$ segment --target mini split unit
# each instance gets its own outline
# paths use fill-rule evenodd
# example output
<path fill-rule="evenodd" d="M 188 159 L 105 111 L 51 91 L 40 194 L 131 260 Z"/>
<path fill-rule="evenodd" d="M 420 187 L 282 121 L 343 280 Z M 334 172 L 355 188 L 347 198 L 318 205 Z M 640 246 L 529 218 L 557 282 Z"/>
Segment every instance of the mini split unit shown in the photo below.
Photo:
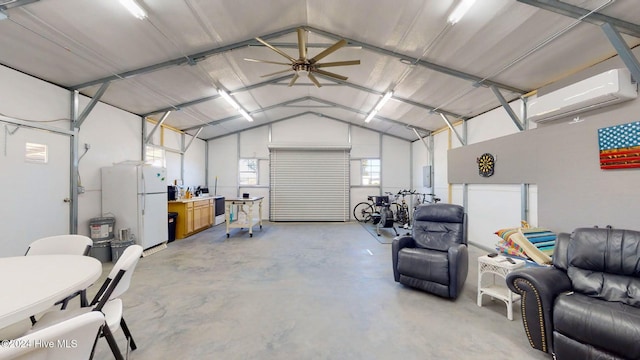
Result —
<path fill-rule="evenodd" d="M 626 69 L 614 69 L 538 97 L 534 96 L 530 98 L 527 104 L 527 112 L 529 120 L 539 123 L 555 120 L 564 117 L 634 99 L 637 97 L 637 85 L 631 81 L 630 72 Z"/>

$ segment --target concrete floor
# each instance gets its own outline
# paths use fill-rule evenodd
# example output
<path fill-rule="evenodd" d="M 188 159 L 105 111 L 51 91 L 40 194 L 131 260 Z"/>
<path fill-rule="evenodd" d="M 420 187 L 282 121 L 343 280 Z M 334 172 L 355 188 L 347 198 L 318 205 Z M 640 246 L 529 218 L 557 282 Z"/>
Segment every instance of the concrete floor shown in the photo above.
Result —
<path fill-rule="evenodd" d="M 246 230 L 231 229 L 231 237 L 227 239 L 223 224 L 186 239 L 170 243 L 168 248 L 140 260 L 130 289 L 124 296 L 125 316 L 139 348 L 130 354 L 130 359 L 490 359 L 550 359 L 547 355 L 529 347 L 521 322 L 519 306 L 514 306 L 514 321 L 507 320 L 505 303 L 485 299 L 482 309 L 476 305 L 477 277 L 477 257 L 485 252 L 470 247 L 470 269 L 463 293 L 455 302 L 405 287 L 393 281 L 390 245 L 382 243 L 358 223 L 266 223 L 262 231 L 256 230 L 250 239 Z M 99 339 L 95 359 L 113 359 L 105 339 Z M 119 330 L 115 335 L 124 345 L 124 337 Z M 105 264 L 104 277 L 112 264 Z"/>

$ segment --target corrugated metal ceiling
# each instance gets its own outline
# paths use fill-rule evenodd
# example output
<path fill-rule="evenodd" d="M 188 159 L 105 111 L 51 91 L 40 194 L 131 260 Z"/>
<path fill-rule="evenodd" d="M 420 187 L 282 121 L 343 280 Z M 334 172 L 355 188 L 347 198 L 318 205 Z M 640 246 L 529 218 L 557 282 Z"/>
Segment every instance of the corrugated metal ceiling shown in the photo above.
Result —
<path fill-rule="evenodd" d="M 571 5 L 587 11 L 602 8 L 597 12 L 627 26 L 618 26 L 630 48 L 640 44 L 640 14 L 637 10 L 637 1 L 482 0 L 475 3 L 467 15 L 454 26 L 447 23 L 448 15 L 460 0 L 270 0 L 215 0 L 138 0 L 148 13 L 148 19 L 135 19 L 116 1 L 56 0 L 19 0 L 27 3 L 18 7 L 5 6 L 9 18 L 0 22 L 0 63 L 92 97 L 105 79 L 111 81 L 101 100 L 136 114 L 160 118 L 165 110 L 173 109 L 165 123 L 193 134 L 202 126 L 199 138 L 208 139 L 299 115 L 311 121 L 317 116 L 324 116 L 410 140 L 416 139 L 412 126 L 424 133 L 444 127 L 443 119 L 434 110 L 445 113 L 450 119 L 474 117 L 501 104 L 487 85 L 495 84 L 506 99 L 510 100 L 615 55 L 615 51 L 592 16 L 578 23 L 575 18 L 537 7 L 563 8 Z M 283 62 L 288 60 L 253 39 L 258 36 L 298 59 L 296 27 L 308 29 L 308 53 L 311 58 L 343 37 L 349 44 L 319 61 L 326 62 L 360 59 L 361 65 L 325 68 L 349 78 L 345 82 L 317 75 L 324 87 L 316 88 L 305 76 L 288 88 L 293 72 L 261 77 L 286 68 L 280 65 L 250 62 L 246 58 Z M 256 119 L 250 124 L 217 94 L 218 87 L 225 90 Z M 394 96 L 369 124 L 363 120 L 385 92 L 394 89 Z M 567 31 L 539 49 L 535 47 L 563 31 Z"/>

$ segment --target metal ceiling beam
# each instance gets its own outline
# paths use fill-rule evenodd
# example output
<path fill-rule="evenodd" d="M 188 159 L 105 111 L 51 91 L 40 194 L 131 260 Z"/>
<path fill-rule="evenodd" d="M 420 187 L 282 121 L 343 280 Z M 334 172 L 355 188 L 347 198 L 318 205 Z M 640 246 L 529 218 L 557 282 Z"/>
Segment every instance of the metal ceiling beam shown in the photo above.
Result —
<path fill-rule="evenodd" d="M 307 29 L 326 37 L 334 39 L 346 39 L 351 45 L 360 46 L 364 48 L 385 55 L 390 56 L 428 68 L 432 70 L 487 86 L 494 85 L 502 89 L 517 93 L 523 94 L 527 91 L 481 78 L 481 77 L 466 73 L 450 68 L 389 50 L 366 43 L 351 39 L 345 38 L 335 34 L 308 26 L 303 26 Z M 210 56 L 233 50 L 238 48 L 250 46 L 264 46 L 253 38 L 231 44 L 174 59 L 121 73 L 69 87 L 73 90 L 80 89 L 108 81 L 129 78 L 138 75 L 151 72 L 173 66 L 188 64 L 193 64 L 203 60 Z M 290 28 L 262 36 L 260 37 L 266 40 L 288 34 L 296 31 L 297 27 Z"/>
<path fill-rule="evenodd" d="M 179 110 L 183 108 L 195 105 L 212 100 L 219 98 L 221 96 L 218 94 L 209 96 L 178 104 L 168 107 L 162 109 L 154 110 L 145 114 L 140 115 L 144 117 L 154 114 L 168 111 Z M 265 82 L 258 83 L 239 89 L 229 92 L 230 95 L 234 95 L 240 92 L 248 91 L 257 88 L 277 82 L 289 79 L 293 77 L 293 74 L 284 76 L 265 81 Z"/>
<path fill-rule="evenodd" d="M 85 120 L 104 94 L 109 86 L 110 82 L 104 82 L 98 90 L 91 99 L 85 108 L 76 120 L 76 127 L 80 127 Z"/>
<path fill-rule="evenodd" d="M 451 122 L 444 114 L 440 114 L 440 115 L 445 122 L 446 124 L 449 128 L 456 136 L 462 145 L 466 147 L 467 143 L 465 139 L 464 140 L 457 131 Z"/>
<path fill-rule="evenodd" d="M 166 111 L 161 118 L 150 132 L 146 138 L 145 140 L 145 144 L 148 144 L 153 137 L 154 133 L 161 127 L 164 122 L 168 117 L 170 115 L 171 111 Z"/>
<path fill-rule="evenodd" d="M 617 52 L 620 57 L 623 61 L 629 70 L 633 79 L 638 83 L 640 83 L 640 64 L 636 58 L 631 51 L 629 47 L 620 34 L 611 24 L 605 23 L 601 27 Z"/>
<path fill-rule="evenodd" d="M 516 0 L 522 3 L 536 7 L 569 17 L 578 19 L 590 13 L 592 11 L 556 0 Z M 620 32 L 640 38 L 640 25 L 632 23 L 598 13 L 595 13 L 581 20 L 601 27 L 605 23 L 609 23 Z"/>
<path fill-rule="evenodd" d="M 285 107 L 291 104 L 306 101 L 314 101 L 323 104 L 328 105 L 348 111 L 363 115 L 367 114 L 366 112 L 329 101 L 311 96 L 306 96 L 275 104 L 249 112 L 250 115 L 281 107 Z M 402 126 L 410 126 L 426 133 L 430 133 L 430 131 L 422 128 L 409 125 L 392 119 L 376 116 L 378 118 L 387 122 Z M 212 121 L 204 125 L 213 125 L 214 125 L 237 119 L 243 117 L 240 115 L 234 115 L 234 116 Z M 182 131 L 186 131 L 193 130 L 202 126 L 201 125 L 191 127 L 182 129 Z"/>
<path fill-rule="evenodd" d="M 189 149 L 193 142 L 198 136 L 202 131 L 204 127 L 205 126 L 201 126 L 198 130 L 192 137 L 190 141 L 188 143 L 182 151 L 186 153 L 188 149 Z"/>
<path fill-rule="evenodd" d="M 138 75 L 148 73 L 170 67 L 186 64 L 193 64 L 203 60 L 210 56 L 233 50 L 238 48 L 261 44 L 253 38 L 220 47 L 200 52 L 170 60 L 140 68 L 116 74 L 103 78 L 86 82 L 71 87 L 71 89 L 80 89 L 98 84 L 107 81 L 129 78 Z M 296 31 L 297 27 L 293 27 L 266 35 L 261 38 L 267 39 L 284 35 Z"/>
<path fill-rule="evenodd" d="M 502 89 L 516 93 L 525 94 L 527 91 L 504 84 L 499 83 L 471 74 L 470 74 L 444 66 L 389 50 L 356 40 L 343 37 L 337 35 L 329 32 L 308 26 L 304 27 L 315 33 L 328 37 L 336 39 L 345 39 L 349 44 L 364 47 L 362 48 L 385 55 L 395 57 L 404 61 L 419 65 L 441 73 L 473 82 L 480 85 L 487 86 L 493 85 Z"/>
<path fill-rule="evenodd" d="M 240 133 L 249 130 L 255 129 L 260 127 L 287 120 L 307 115 L 315 115 L 319 117 L 322 117 L 341 122 L 350 125 L 362 128 L 367 130 L 376 132 L 383 135 L 393 137 L 402 140 L 411 142 L 412 141 L 398 136 L 386 133 L 360 125 L 355 123 L 349 122 L 345 120 L 333 117 L 320 112 L 308 111 L 303 112 L 288 116 L 275 120 L 269 122 L 265 124 L 260 124 L 240 130 L 232 132 L 226 134 L 204 139 L 202 140 L 208 141 L 213 140 Z"/>
<path fill-rule="evenodd" d="M 410 105 L 428 110 L 432 112 L 435 111 L 440 112 L 453 117 L 463 119 L 467 119 L 462 115 L 438 109 L 436 111 L 436 107 L 416 102 L 409 99 L 403 98 L 393 95 L 391 99 L 405 103 Z M 341 80 L 327 77 L 319 73 L 318 76 L 335 82 L 335 83 L 343 85 L 359 90 L 373 94 L 383 96 L 386 92 L 382 92 L 346 81 Z"/>
<path fill-rule="evenodd" d="M 519 130 L 522 131 L 525 129 L 523 123 L 515 113 L 509 104 L 500 92 L 499 89 L 494 86 L 490 87 L 498 99 L 500 103 L 514 123 Z"/>

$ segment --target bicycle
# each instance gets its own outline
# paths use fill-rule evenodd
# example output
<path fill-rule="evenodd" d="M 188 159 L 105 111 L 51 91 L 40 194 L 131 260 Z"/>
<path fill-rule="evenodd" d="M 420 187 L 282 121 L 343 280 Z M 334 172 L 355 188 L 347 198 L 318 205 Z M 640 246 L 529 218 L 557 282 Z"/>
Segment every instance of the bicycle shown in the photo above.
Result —
<path fill-rule="evenodd" d="M 430 203 L 437 203 L 442 200 L 433 193 L 415 193 L 416 197 L 416 204 L 414 208 L 418 206 L 418 205 Z M 425 199 L 428 195 L 431 199 L 429 200 Z"/>
<path fill-rule="evenodd" d="M 395 221 L 402 225 L 405 229 L 409 228 L 411 220 L 410 221 L 409 207 L 405 199 L 406 195 L 413 195 L 416 193 L 415 190 L 400 190 L 396 196 L 396 200 L 399 196 L 403 196 L 400 203 L 394 202 L 392 206 L 395 204 L 396 211 L 395 216 Z"/>
<path fill-rule="evenodd" d="M 359 222 L 367 222 L 371 220 L 373 215 L 375 211 L 375 205 L 374 196 L 368 196 L 367 198 L 368 202 L 361 202 L 355 205 L 353 211 L 354 218 Z"/>

